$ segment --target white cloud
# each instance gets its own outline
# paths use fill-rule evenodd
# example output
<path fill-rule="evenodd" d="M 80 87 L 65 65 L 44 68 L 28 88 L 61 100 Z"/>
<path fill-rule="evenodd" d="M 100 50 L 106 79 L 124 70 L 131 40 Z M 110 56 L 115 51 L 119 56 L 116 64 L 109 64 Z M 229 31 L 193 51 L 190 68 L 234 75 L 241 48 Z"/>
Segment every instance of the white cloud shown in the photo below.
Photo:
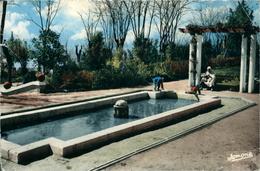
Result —
<path fill-rule="evenodd" d="M 94 5 L 94 1 L 88 0 L 61 0 L 60 9 L 57 16 L 55 20 L 55 24 L 59 24 L 54 26 L 55 31 L 63 31 L 63 28 L 66 33 L 66 31 L 74 33 L 74 35 L 69 35 L 69 39 L 74 40 L 82 40 L 86 38 L 85 33 L 83 29 L 84 29 L 79 13 L 85 16 L 89 11 L 94 9 L 95 3 Z"/>
<path fill-rule="evenodd" d="M 75 41 L 76 40 L 81 40 L 86 39 L 86 33 L 84 29 L 80 30 L 82 31 L 76 33 L 70 37 L 70 39 Z"/>
<path fill-rule="evenodd" d="M 185 33 L 187 34 L 180 32 L 178 29 L 176 32 L 176 43 L 181 44 L 186 44 L 189 40 L 190 42 L 191 37 L 190 34 Z"/>
<path fill-rule="evenodd" d="M 135 38 L 133 31 L 129 31 L 127 34 L 126 38 L 125 43 L 128 45 L 132 44 Z"/>
<path fill-rule="evenodd" d="M 64 27 L 63 25 L 55 24 L 57 25 L 53 25 L 51 26 L 51 30 L 52 30 L 59 33 L 62 31 L 63 31 Z"/>
<path fill-rule="evenodd" d="M 14 35 L 18 36 L 21 39 L 27 40 L 33 38 L 35 35 L 29 32 L 28 28 L 30 24 L 30 22 L 28 21 L 20 21 L 15 25 L 14 26 L 14 27 L 9 30 L 13 31 Z"/>
<path fill-rule="evenodd" d="M 254 14 L 254 23 L 255 21 L 254 25 L 255 24 L 259 26 L 260 26 L 260 16 L 259 18 L 260 12 L 260 6 L 259 8 L 255 10 L 253 16 Z"/>
<path fill-rule="evenodd" d="M 93 1 L 89 0 L 62 0 L 61 3 L 61 7 L 64 14 L 70 17 L 81 19 L 80 18 L 78 13 L 85 13 L 89 11 L 94 9 L 95 7 L 95 5 Z"/>
<path fill-rule="evenodd" d="M 34 37 L 35 35 L 29 31 L 29 27 L 31 23 L 23 18 L 26 16 L 20 13 L 14 12 L 12 13 L 7 13 L 6 17 L 5 26 L 5 34 L 9 36 L 12 31 L 14 33 L 15 37 L 17 37 L 21 39 L 28 40 Z"/>

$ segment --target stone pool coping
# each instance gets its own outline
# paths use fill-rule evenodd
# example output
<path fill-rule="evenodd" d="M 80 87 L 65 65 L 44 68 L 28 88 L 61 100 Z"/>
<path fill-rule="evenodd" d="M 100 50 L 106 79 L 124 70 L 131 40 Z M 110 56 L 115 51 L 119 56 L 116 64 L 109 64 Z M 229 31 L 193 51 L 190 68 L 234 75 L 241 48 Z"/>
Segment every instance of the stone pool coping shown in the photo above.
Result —
<path fill-rule="evenodd" d="M 1 91 L 1 94 L 5 96 L 17 94 L 36 89 L 37 92 L 40 92 L 40 89 L 45 86 L 47 85 L 45 84 L 47 83 L 38 81 L 34 81 L 32 82 L 26 83 L 18 86 L 16 87 L 12 87 L 9 89 Z"/>
<path fill-rule="evenodd" d="M 136 132 L 143 132 L 150 129 L 160 125 L 168 122 L 174 119 L 185 116 L 194 112 L 198 112 L 205 111 L 205 108 L 213 108 L 218 106 L 222 103 L 220 99 L 208 96 L 201 97 L 200 102 L 179 108 L 168 111 L 132 122 L 120 125 L 90 134 L 65 141 L 54 138 L 53 137 L 42 140 L 36 142 L 21 146 L 2 139 L 1 140 L 1 149 L 2 157 L 6 159 L 10 160 L 16 163 L 21 163 L 21 164 L 43 158 L 53 154 L 64 157 L 68 157 L 89 150 L 98 144 L 102 144 L 105 142 L 111 142 L 115 139 L 132 134 Z M 172 98 L 176 97 L 181 98 L 195 99 L 194 95 L 178 94 L 171 92 L 141 92 L 137 93 L 132 93 L 139 98 L 143 98 L 144 94 L 148 95 L 152 98 L 159 98 L 162 94 L 167 95 Z M 132 99 L 130 95 L 124 95 L 123 94 L 124 98 L 128 98 Z"/>

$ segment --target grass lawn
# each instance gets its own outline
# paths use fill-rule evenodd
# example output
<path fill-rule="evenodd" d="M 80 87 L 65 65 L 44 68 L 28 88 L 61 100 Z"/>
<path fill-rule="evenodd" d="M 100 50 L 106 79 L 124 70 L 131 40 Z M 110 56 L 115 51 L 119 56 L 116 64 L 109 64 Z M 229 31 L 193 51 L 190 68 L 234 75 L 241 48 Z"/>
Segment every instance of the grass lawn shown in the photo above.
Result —
<path fill-rule="evenodd" d="M 219 90 L 225 90 L 238 91 L 239 89 L 239 82 L 240 70 L 240 66 L 235 66 L 233 67 L 219 67 L 214 69 L 214 71 L 216 75 L 216 85 L 217 83 L 216 89 Z"/>

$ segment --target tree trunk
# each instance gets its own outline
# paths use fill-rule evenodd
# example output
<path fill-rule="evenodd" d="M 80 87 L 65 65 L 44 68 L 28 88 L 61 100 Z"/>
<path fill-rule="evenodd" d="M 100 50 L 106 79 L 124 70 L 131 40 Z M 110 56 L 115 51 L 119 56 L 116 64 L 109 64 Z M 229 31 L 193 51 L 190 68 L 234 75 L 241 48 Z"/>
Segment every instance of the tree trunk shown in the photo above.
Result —
<path fill-rule="evenodd" d="M 7 1 L 0 1 L 0 5 L 1 7 L 0 8 L 3 8 L 1 9 L 2 11 L 1 20 L 0 35 L 0 43 L 3 43 L 3 35 L 4 31 L 5 19 L 6 13 Z"/>

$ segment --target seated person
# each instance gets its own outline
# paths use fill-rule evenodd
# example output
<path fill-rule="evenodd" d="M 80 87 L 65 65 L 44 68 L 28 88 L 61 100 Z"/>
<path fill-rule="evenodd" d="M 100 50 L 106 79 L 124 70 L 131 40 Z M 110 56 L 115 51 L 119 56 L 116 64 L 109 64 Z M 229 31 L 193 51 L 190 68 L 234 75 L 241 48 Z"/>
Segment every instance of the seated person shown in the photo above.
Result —
<path fill-rule="evenodd" d="M 201 85 L 202 87 L 206 87 L 212 90 L 213 90 L 214 86 L 215 86 L 215 82 L 216 78 L 215 75 L 210 66 L 208 66 L 207 69 L 206 73 L 202 74 L 201 77 Z"/>
<path fill-rule="evenodd" d="M 154 87 L 154 91 L 160 91 L 160 86 L 163 91 L 164 89 L 163 82 L 164 78 L 159 76 L 155 76 L 157 77 L 152 78 Z"/>

